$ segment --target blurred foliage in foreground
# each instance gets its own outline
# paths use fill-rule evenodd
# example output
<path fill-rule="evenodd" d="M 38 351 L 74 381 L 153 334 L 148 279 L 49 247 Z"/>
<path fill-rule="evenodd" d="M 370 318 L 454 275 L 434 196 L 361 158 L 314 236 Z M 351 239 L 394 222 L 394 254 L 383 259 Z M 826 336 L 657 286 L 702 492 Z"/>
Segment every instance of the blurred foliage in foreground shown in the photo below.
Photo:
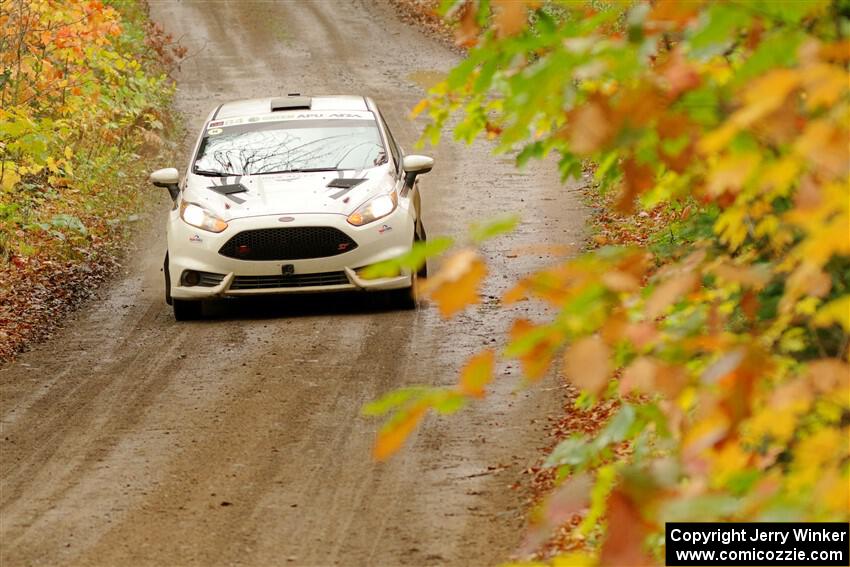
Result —
<path fill-rule="evenodd" d="M 444 3 L 469 54 L 413 111 L 431 117 L 423 138 L 435 143 L 451 115 L 460 114 L 454 136 L 468 142 L 481 135 L 497 141 L 499 150 L 517 152 L 518 166 L 554 153 L 564 178 L 580 176 L 583 159 L 593 161 L 599 191 L 617 191 L 616 207 L 625 214 L 637 207 L 668 207 L 676 221 L 658 228 L 647 247 L 607 246 L 527 276 L 501 299 L 505 307 L 522 300 L 545 301 L 555 314 L 547 321 L 516 320 L 504 351 L 473 355 L 454 389 L 423 387 L 394 392 L 365 408 L 367 413 L 391 415 L 376 439 L 375 456 L 384 459 L 396 451 L 430 408 L 447 414 L 484 395 L 498 358 L 519 359 L 528 382 L 539 380 L 554 366 L 583 392 L 577 404 L 588 406 L 615 397 L 621 407 L 598 435 L 570 437 L 554 449 L 547 461 L 561 479 L 529 537 L 532 543 L 577 513 L 582 518 L 574 533 L 586 543 L 583 550 L 555 560 L 556 564 L 637 565 L 663 563 L 663 523 L 674 520 L 848 520 L 850 516 L 848 433 L 850 422 L 850 368 L 847 363 L 850 320 L 850 196 L 848 189 L 850 97 L 850 2 L 535 2 L 484 0 Z M 487 265 L 474 246 L 453 253 L 426 287 L 446 318 L 474 302 Z"/>
<path fill-rule="evenodd" d="M 128 178 L 141 153 L 154 155 L 162 142 L 166 107 L 173 89 L 165 71 L 182 53 L 160 29 L 148 23 L 143 4 L 132 0 L 0 0 L 0 266 L 17 259 L 19 263 L 39 254 L 57 258 L 85 256 L 96 239 L 105 237 L 125 223 L 127 215 L 139 204 L 139 192 L 128 189 Z"/>

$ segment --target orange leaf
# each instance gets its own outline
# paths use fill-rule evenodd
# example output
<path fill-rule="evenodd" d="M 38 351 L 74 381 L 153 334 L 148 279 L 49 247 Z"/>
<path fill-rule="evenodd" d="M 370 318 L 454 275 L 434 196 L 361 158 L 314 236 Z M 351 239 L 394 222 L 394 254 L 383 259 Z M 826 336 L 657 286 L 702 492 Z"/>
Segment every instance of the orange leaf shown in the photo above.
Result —
<path fill-rule="evenodd" d="M 817 390 L 821 392 L 828 392 L 841 389 L 845 392 L 850 391 L 850 365 L 838 359 L 819 359 L 808 363 L 808 378 L 814 385 Z"/>
<path fill-rule="evenodd" d="M 466 395 L 477 398 L 483 398 L 485 394 L 485 386 L 493 379 L 494 353 L 492 350 L 486 350 L 475 355 L 469 359 L 461 373 L 459 384 L 460 391 Z"/>
<path fill-rule="evenodd" d="M 566 352 L 564 358 L 564 369 L 567 379 L 578 387 L 596 396 L 606 385 L 611 375 L 612 367 L 610 360 L 611 354 L 610 350 L 600 336 L 593 336 L 583 338 L 572 344 Z"/>
<path fill-rule="evenodd" d="M 642 356 L 637 358 L 624 370 L 619 389 L 622 396 L 635 391 L 648 394 L 659 393 L 670 399 L 675 398 L 685 386 L 685 374 L 682 368 L 661 362 L 651 357 Z"/>
<path fill-rule="evenodd" d="M 625 214 L 633 211 L 635 199 L 654 185 L 654 174 L 651 168 L 645 165 L 637 163 L 634 159 L 630 158 L 625 160 L 622 166 L 624 177 L 623 187 L 617 200 L 616 207 L 618 211 Z"/>
<path fill-rule="evenodd" d="M 695 288 L 699 281 L 697 274 L 688 272 L 674 276 L 662 282 L 654 291 L 647 302 L 645 308 L 646 317 L 654 319 L 663 314 L 666 309 L 671 305 L 677 302 L 681 297 Z"/>
<path fill-rule="evenodd" d="M 428 99 L 421 99 L 416 105 L 409 113 L 410 118 L 415 118 L 425 110 L 429 106 L 430 102 Z"/>
<path fill-rule="evenodd" d="M 622 271 L 614 270 L 605 272 L 601 277 L 602 282 L 609 290 L 616 292 L 629 292 L 636 291 L 640 286 L 640 280 L 633 275 Z"/>
<path fill-rule="evenodd" d="M 660 0 L 652 4 L 652 9 L 647 19 L 649 24 L 660 24 L 660 29 L 669 29 L 672 27 L 682 27 L 698 14 L 700 6 L 698 2 L 683 2 L 680 0 Z"/>
<path fill-rule="evenodd" d="M 501 299 L 501 303 L 504 305 L 508 305 L 522 300 L 527 299 L 527 285 L 525 282 L 521 282 L 504 293 Z"/>
<path fill-rule="evenodd" d="M 424 416 L 429 406 L 426 402 L 420 402 L 405 410 L 403 415 L 398 419 L 394 419 L 388 423 L 379 431 L 373 450 L 373 457 L 375 460 L 382 461 L 386 460 L 401 448 L 409 436 Z"/>
<path fill-rule="evenodd" d="M 769 282 L 771 275 L 768 269 L 750 265 L 738 265 L 727 262 L 718 265 L 712 268 L 713 273 L 723 280 L 740 284 L 740 285 L 760 290 Z"/>
<path fill-rule="evenodd" d="M 606 99 L 596 96 L 569 113 L 568 122 L 563 132 L 569 133 L 570 149 L 575 153 L 581 155 L 589 155 L 602 148 L 615 135 L 615 127 L 611 121 L 611 112 Z"/>
<path fill-rule="evenodd" d="M 563 336 L 553 331 L 543 335 L 530 349 L 518 357 L 526 378 L 533 381 L 542 377 L 550 366 L 556 350 L 561 343 Z M 524 319 L 516 319 L 510 331 L 510 338 L 512 342 L 520 341 L 530 333 L 535 332 L 539 327 Z"/>
<path fill-rule="evenodd" d="M 641 356 L 637 358 L 623 370 L 623 374 L 619 384 L 619 391 L 621 395 L 626 395 L 634 391 L 643 392 L 643 393 L 652 392 L 654 386 L 655 376 L 658 364 L 653 358 Z"/>
<path fill-rule="evenodd" d="M 639 506 L 621 489 L 615 489 L 608 498 L 606 515 L 608 528 L 600 550 L 599 561 L 600 567 L 614 566 L 619 567 L 624 566 L 637 567 L 654 565 L 654 563 L 644 550 L 644 543 L 647 533 L 646 524 L 641 515 Z"/>
<path fill-rule="evenodd" d="M 493 4 L 495 8 L 494 25 L 499 38 L 515 35 L 525 28 L 527 21 L 527 6 L 525 0 L 493 0 Z"/>
<path fill-rule="evenodd" d="M 471 249 L 463 249 L 449 257 L 437 274 L 422 284 L 423 293 L 429 293 L 437 303 L 441 314 L 444 318 L 448 318 L 468 305 L 480 303 L 478 288 L 487 272 L 486 266 L 475 251 Z"/>
<path fill-rule="evenodd" d="M 683 93 L 699 86 L 701 80 L 700 76 L 693 66 L 685 59 L 680 50 L 677 49 L 665 66 L 663 73 L 664 77 L 667 81 L 669 89 L 668 93 L 671 99 L 676 99 Z"/>
<path fill-rule="evenodd" d="M 474 2 L 468 0 L 460 9 L 459 24 L 455 34 L 457 44 L 464 47 L 472 47 L 477 43 L 478 35 L 480 30 L 476 18 L 476 7 Z"/>

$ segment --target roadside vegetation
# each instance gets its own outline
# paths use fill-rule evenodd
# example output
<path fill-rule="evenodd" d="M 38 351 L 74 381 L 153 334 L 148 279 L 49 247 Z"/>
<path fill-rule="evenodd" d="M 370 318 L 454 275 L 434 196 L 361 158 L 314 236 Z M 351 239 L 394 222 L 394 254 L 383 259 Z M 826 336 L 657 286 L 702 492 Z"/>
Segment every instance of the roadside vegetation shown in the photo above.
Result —
<path fill-rule="evenodd" d="M 141 191 L 142 161 L 168 149 L 168 105 L 174 88 L 167 72 L 184 51 L 148 20 L 143 0 L 0 0 L 0 361 L 9 358 L 30 340 L 46 334 L 59 316 L 92 291 L 116 266 L 120 245 L 128 230 L 139 220 L 146 194 Z"/>
<path fill-rule="evenodd" d="M 524 300 L 550 305 L 548 320 L 515 320 L 504 349 L 473 354 L 453 388 L 416 387 L 395 391 L 364 408 L 366 414 L 388 416 L 375 444 L 376 459 L 390 458 L 428 412 L 451 413 L 485 396 L 497 363 L 518 359 L 528 386 L 555 372 L 571 384 L 569 404 L 559 425 L 561 439 L 545 460 L 543 475 L 552 492 L 533 513 L 523 557 L 550 560 L 557 565 L 662 565 L 664 521 L 846 520 L 850 518 L 850 195 L 847 179 L 850 168 L 850 3 L 845 0 L 800 2 L 549 2 L 445 0 L 441 10 L 456 23 L 458 42 L 469 49 L 466 57 L 412 112 L 430 117 L 422 140 L 436 144 L 451 117 L 456 138 L 469 142 L 480 136 L 497 141 L 499 152 L 514 152 L 518 167 L 554 155 L 564 179 L 591 172 L 597 203 L 604 203 L 589 250 L 522 279 L 500 299 L 505 310 Z M 478 243 L 515 226 L 516 219 L 508 217 L 476 228 L 469 241 L 448 252 L 439 271 L 422 287 L 446 319 L 479 302 L 478 289 L 488 270 Z M 415 266 L 452 245 L 444 238 L 374 270 L 375 275 Z M 596 429 L 571 428 L 572 420 L 591 414 L 603 421 Z"/>

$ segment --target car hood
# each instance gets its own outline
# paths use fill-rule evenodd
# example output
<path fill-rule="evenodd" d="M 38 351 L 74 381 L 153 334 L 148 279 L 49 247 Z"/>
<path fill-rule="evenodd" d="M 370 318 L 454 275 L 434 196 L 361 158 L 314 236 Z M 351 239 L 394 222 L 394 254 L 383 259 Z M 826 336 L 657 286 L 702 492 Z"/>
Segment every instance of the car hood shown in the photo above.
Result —
<path fill-rule="evenodd" d="M 218 177 L 208 177 L 188 173 L 182 199 L 201 205 L 225 221 L 243 217 L 284 214 L 334 214 L 349 215 L 367 200 L 377 195 L 390 192 L 396 182 L 389 165 L 383 165 L 366 170 L 329 172 L 298 172 L 279 174 Z M 329 187 L 328 184 L 340 178 L 347 179 L 363 179 L 351 187 Z M 345 185 L 353 182 L 341 182 Z"/>

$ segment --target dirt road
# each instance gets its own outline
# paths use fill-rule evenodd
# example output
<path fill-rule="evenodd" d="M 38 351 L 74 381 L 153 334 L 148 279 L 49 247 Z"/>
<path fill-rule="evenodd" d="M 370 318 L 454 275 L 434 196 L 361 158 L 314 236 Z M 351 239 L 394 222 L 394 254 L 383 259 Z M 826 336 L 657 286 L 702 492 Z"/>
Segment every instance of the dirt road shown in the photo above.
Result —
<path fill-rule="evenodd" d="M 442 321 L 433 305 L 414 312 L 379 311 L 360 295 L 232 302 L 218 307 L 210 320 L 177 325 L 162 298 L 163 215 L 150 216 L 149 238 L 141 237 L 123 275 L 49 340 L 0 370 L 0 465 L 0 565 L 488 565 L 505 558 L 519 543 L 522 495 L 508 487 L 536 457 L 536 448 L 545 442 L 542 419 L 559 408 L 559 396 L 539 390 L 515 393 L 517 369 L 502 366 L 489 401 L 452 418 L 429 418 L 402 453 L 388 464 L 373 463 L 369 453 L 378 422 L 358 416 L 362 404 L 398 386 L 415 383 L 450 384 L 467 355 L 500 336 L 509 319 L 496 312 L 493 298 L 538 258 L 506 258 L 514 246 L 544 242 L 580 241 L 582 212 L 576 192 L 558 185 L 552 164 L 539 164 L 520 175 L 509 158 L 492 157 L 486 143 L 468 147 L 447 143 L 431 151 L 438 165 L 423 181 L 424 218 L 430 234 L 463 235 L 470 221 L 519 210 L 525 219 L 519 233 L 493 242 L 486 251 L 493 260 L 483 303 L 450 322 Z M 397 19 L 388 5 L 365 0 L 314 2 L 190 2 L 152 1 L 152 16 L 183 42 L 192 54 L 179 71 L 177 104 L 193 137 L 209 109 L 222 100 L 282 93 L 366 93 L 377 99 L 401 143 L 410 150 L 419 132 L 406 113 L 425 92 L 417 80 L 452 67 L 458 56 Z M 534 316 L 534 305 L 520 306 Z"/>

